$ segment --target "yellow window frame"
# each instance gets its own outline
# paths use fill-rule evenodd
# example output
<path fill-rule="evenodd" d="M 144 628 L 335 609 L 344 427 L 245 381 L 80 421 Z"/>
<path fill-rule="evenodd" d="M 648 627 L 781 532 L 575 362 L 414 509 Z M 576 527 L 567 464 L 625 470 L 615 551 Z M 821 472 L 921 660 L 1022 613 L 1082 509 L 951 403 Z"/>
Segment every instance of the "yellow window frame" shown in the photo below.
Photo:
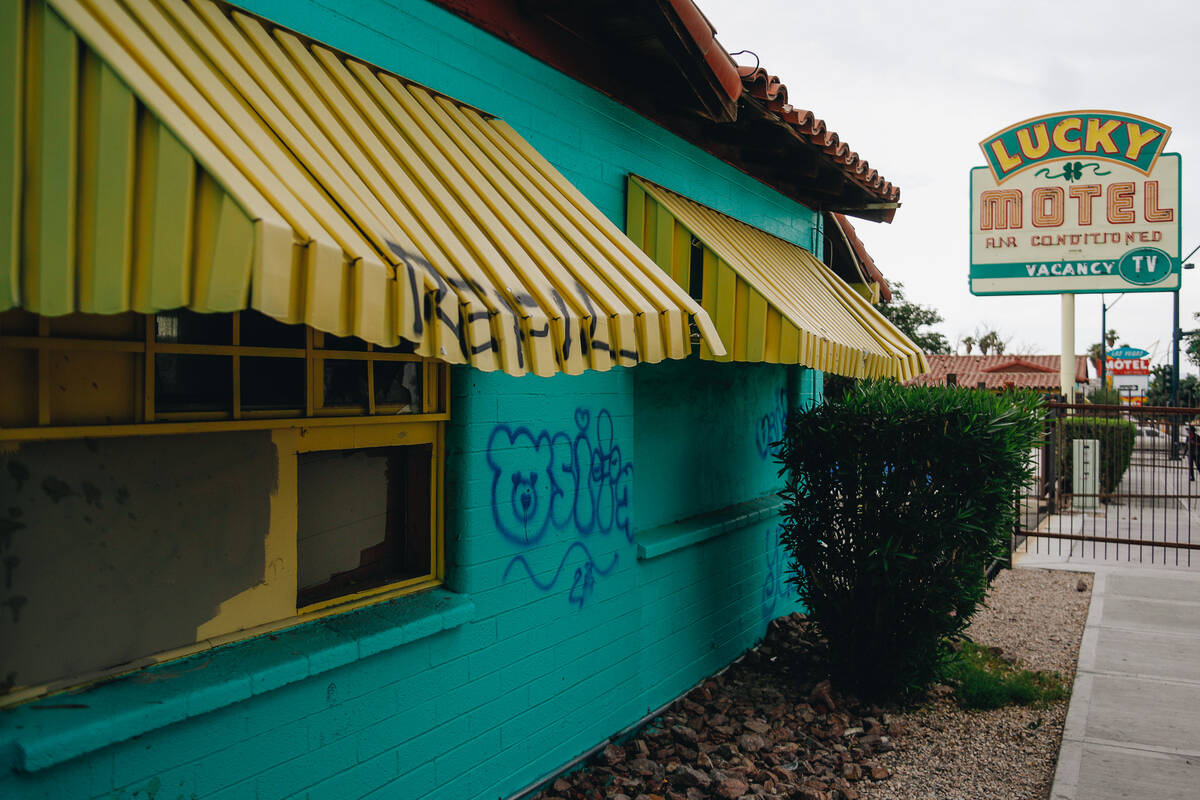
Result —
<path fill-rule="evenodd" d="M 322 426 L 298 429 L 293 437 L 280 448 L 280 457 L 288 456 L 293 460 L 301 453 L 400 446 L 430 445 L 430 539 L 431 573 L 398 581 L 296 608 L 296 615 L 303 616 L 334 610 L 338 613 L 372 603 L 420 591 L 442 584 L 444 576 L 443 498 L 444 484 L 444 422 L 409 422 L 370 426 Z"/>
<path fill-rule="evenodd" d="M 114 318 L 80 313 L 52 319 L 15 310 L 0 314 L 0 351 L 31 351 L 35 356 L 35 379 L 32 386 L 36 423 L 0 428 L 0 442 L 278 428 L 295 426 L 336 425 L 352 420 L 356 425 L 449 420 L 449 372 L 446 363 L 412 354 L 387 351 L 367 342 L 363 350 L 347 350 L 325 347 L 325 334 L 307 326 L 305 348 L 247 346 L 239 344 L 241 312 L 233 312 L 233 344 L 219 345 L 168 343 L 155 340 L 155 315 L 144 315 L 143 331 L 137 338 L 61 336 L 53 335 L 53 327 L 65 320 L 81 323 L 110 321 Z M 106 424 L 82 424 L 60 423 L 51 412 L 50 355 L 56 352 L 84 353 L 93 352 L 126 353 L 141 360 L 138 386 L 132 387 L 127 418 L 135 421 Z M 229 412 L 158 412 L 155 407 L 155 355 L 170 354 L 226 356 L 231 359 L 232 393 Z M 302 358 L 306 360 L 305 406 L 291 410 L 242 410 L 240 358 L 244 357 Z M 400 407 L 375 404 L 374 362 L 405 362 L 422 364 L 422 407 L 419 412 L 399 414 Z M 322 380 L 324 360 L 367 360 L 367 407 L 324 406 Z M 4 331 L 15 323 L 37 329 L 14 335 Z M 9 391 L 21 391 L 14 380 Z M 13 382 L 13 375 L 0 377 Z"/>
<path fill-rule="evenodd" d="M 279 457 L 279 490 L 272 495 L 267 547 L 284 564 L 283 575 L 269 588 L 267 579 L 247 597 L 236 597 L 196 632 L 196 644 L 145 655 L 149 661 L 160 662 L 191 654 L 212 646 L 233 642 L 442 585 L 445 573 L 444 512 L 445 425 L 449 418 L 449 365 L 434 359 L 382 349 L 370 343 L 356 343 L 357 350 L 343 349 L 321 332 L 306 326 L 304 347 L 264 347 L 241 345 L 241 312 L 232 312 L 231 344 L 211 345 L 158 342 L 155 315 L 105 315 L 75 314 L 52 318 L 17 310 L 0 313 L 0 402 L 6 402 L 14 391 L 23 392 L 36 410 L 36 424 L 0 428 L 0 449 L 13 451 L 26 441 L 259 430 L 270 429 Z M 297 603 L 298 515 L 297 457 L 301 453 L 429 444 L 429 513 L 430 561 L 427 573 L 304 605 Z M 128 421 L 115 424 L 70 424 L 55 414 L 51 398 L 51 358 L 63 352 L 80 355 L 112 353 L 129 355 L 136 385 L 127 386 Z M 162 412 L 155 410 L 155 355 L 163 353 L 228 356 L 233 384 L 228 412 Z M 304 406 L 290 411 L 241 409 L 240 359 L 244 357 L 296 358 L 306 360 Z M 400 414 L 401 406 L 376 404 L 374 363 L 420 363 L 422 370 L 420 411 Z M 367 361 L 366 406 L 324 406 L 323 362 L 328 359 Z M 0 697 L 0 707 L 80 682 L 66 679 Z M 15 352 L 31 356 L 33 380 L 22 385 L 13 362 L 2 357 Z M 127 670 L 117 666 L 83 678 L 85 683 Z"/>

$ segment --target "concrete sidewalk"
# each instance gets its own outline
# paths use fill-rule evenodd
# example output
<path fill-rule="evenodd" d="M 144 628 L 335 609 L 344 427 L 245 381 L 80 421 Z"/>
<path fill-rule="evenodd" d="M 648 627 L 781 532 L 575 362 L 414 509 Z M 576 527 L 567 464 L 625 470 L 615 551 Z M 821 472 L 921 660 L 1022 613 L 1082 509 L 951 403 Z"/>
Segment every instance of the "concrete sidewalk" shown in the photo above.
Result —
<path fill-rule="evenodd" d="M 1158 800 L 1194 800 L 1200 797 L 1200 573 L 1160 569 L 1118 568 L 1088 565 L 1096 575 L 1051 798 L 1055 800 L 1107 800 L 1119 798 L 1154 798 Z"/>

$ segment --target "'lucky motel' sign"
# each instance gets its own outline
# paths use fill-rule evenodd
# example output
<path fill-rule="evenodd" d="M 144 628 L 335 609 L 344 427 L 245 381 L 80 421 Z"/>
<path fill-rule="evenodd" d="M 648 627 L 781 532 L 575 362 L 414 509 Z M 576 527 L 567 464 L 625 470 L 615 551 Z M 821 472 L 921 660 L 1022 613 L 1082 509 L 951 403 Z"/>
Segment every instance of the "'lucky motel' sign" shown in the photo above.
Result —
<path fill-rule="evenodd" d="M 970 290 L 976 295 L 1161 291 L 1178 289 L 1180 277 L 1180 155 L 1163 152 L 1171 128 L 1147 118 L 1110 111 L 1071 111 L 1037 117 L 1006 128 L 979 143 L 988 165 L 971 170 L 971 253 Z"/>

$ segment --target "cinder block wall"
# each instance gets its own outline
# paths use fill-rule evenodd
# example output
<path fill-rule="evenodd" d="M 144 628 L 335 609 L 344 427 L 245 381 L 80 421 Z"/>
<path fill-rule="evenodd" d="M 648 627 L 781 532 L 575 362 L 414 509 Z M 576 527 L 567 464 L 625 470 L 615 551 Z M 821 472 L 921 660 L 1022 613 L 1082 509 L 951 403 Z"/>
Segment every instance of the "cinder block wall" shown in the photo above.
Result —
<path fill-rule="evenodd" d="M 731 661 L 760 638 L 769 619 L 796 609 L 784 584 L 776 520 L 768 519 L 650 558 L 639 558 L 639 545 L 660 526 L 682 520 L 699 527 L 714 511 L 774 493 L 780 483 L 769 445 L 778 437 L 787 396 L 788 369 L 776 366 L 717 364 L 694 359 L 569 378 L 529 380 L 457 370 L 447 472 L 448 585 L 472 595 L 480 618 L 497 637 L 471 655 L 468 683 L 439 711 L 491 715 L 494 728 L 472 730 L 474 759 L 486 756 L 482 773 L 472 760 L 439 797 L 503 796 L 602 741 Z"/>
<path fill-rule="evenodd" d="M 447 586 L 476 604 L 470 622 L 32 773 L 0 774 L 0 797 L 105 798 L 493 798 L 508 795 L 629 724 L 731 660 L 761 636 L 769 619 L 795 609 L 783 585 L 784 556 L 774 543 L 775 521 L 767 520 L 650 558 L 638 558 L 638 535 L 665 524 L 768 494 L 779 484 L 767 447 L 780 424 L 783 405 L 808 403 L 820 397 L 820 374 L 782 367 L 706 363 L 694 360 L 546 379 L 454 370 L 446 476 Z M 802 246 L 811 247 L 820 218 L 615 103 L 433 6 L 414 0 L 344 4 L 306 0 L 246 0 L 247 9 L 505 118 L 623 229 L 625 176 L 633 171 Z"/>

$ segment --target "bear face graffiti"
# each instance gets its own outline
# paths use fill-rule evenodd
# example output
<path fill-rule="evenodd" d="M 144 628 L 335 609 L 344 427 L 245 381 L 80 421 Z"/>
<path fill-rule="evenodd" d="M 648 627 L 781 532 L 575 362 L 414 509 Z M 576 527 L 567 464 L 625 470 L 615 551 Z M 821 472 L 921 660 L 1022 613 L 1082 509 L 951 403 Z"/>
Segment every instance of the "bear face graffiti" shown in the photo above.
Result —
<path fill-rule="evenodd" d="M 526 522 L 534 518 L 538 510 L 539 502 L 537 491 L 538 473 L 532 471 L 525 473 L 517 471 L 512 474 L 512 482 L 513 486 L 512 497 L 513 514 L 515 519 Z"/>
<path fill-rule="evenodd" d="M 538 542 L 547 531 L 554 493 L 561 493 L 554 485 L 552 477 L 553 452 L 548 434 L 542 432 L 536 435 L 526 427 L 511 429 L 500 425 L 493 431 L 489 441 L 487 459 L 493 473 L 492 505 L 495 522 L 500 533 L 507 539 L 517 544 L 528 545 Z"/>

